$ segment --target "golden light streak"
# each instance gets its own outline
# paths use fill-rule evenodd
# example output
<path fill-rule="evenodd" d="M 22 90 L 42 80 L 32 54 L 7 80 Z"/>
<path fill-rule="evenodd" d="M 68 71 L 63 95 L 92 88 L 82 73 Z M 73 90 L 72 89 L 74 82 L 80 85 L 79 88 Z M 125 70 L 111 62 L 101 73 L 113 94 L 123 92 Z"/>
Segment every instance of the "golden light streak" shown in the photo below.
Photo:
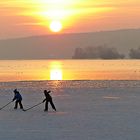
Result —
<path fill-rule="evenodd" d="M 60 20 L 65 18 L 69 15 L 70 15 L 67 10 L 66 12 L 64 9 L 50 9 L 50 10 L 38 12 L 38 15 L 43 16 L 41 17 L 47 18 L 51 20 Z"/>

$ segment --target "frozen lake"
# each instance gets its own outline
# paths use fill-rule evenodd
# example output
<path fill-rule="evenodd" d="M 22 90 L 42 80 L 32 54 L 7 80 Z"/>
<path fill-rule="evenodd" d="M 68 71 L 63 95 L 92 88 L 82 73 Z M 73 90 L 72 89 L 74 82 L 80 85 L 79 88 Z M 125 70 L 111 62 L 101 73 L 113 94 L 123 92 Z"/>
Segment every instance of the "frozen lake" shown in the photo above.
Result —
<path fill-rule="evenodd" d="M 2 106 L 8 102 L 13 98 L 13 89 L 16 88 L 19 90 L 23 97 L 23 104 L 25 109 L 36 104 L 44 99 L 43 89 L 49 89 L 52 91 L 51 95 L 58 111 L 54 113 L 49 105 L 49 113 L 43 111 L 44 107 L 44 103 L 26 112 L 21 111 L 20 109 L 16 110 L 13 109 L 15 103 L 11 103 L 11 104 L 0 111 L 0 139 L 9 140 L 32 140 L 30 139 L 39 140 L 81 140 L 139 140 L 140 136 L 140 92 L 140 81 L 76 81 L 45 81 L 23 82 L 10 82 L 6 83 L 2 82 L 0 84 L 0 106 Z"/>

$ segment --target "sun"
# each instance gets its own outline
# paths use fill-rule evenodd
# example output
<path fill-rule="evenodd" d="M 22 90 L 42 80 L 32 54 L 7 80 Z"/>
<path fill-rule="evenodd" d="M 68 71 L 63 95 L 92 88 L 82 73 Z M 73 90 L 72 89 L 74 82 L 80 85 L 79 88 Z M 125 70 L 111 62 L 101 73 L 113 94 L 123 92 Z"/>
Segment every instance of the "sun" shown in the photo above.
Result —
<path fill-rule="evenodd" d="M 53 32 L 60 32 L 62 29 L 62 25 L 60 21 L 52 21 L 50 24 L 50 30 Z"/>

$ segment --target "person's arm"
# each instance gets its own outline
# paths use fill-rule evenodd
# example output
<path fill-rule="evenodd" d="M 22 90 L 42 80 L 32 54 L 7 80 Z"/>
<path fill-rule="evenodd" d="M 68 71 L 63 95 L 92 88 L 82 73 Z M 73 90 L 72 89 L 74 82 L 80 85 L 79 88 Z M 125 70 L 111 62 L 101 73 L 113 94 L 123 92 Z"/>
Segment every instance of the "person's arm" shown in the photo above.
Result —
<path fill-rule="evenodd" d="M 16 93 L 12 101 L 16 100 L 18 97 Z"/>
<path fill-rule="evenodd" d="M 44 103 L 46 101 L 46 97 L 42 102 Z"/>
<path fill-rule="evenodd" d="M 48 93 L 52 92 L 50 91 L 50 90 L 46 92 Z"/>
<path fill-rule="evenodd" d="M 16 100 L 16 96 L 14 96 L 14 99 L 13 97 L 12 101 Z"/>

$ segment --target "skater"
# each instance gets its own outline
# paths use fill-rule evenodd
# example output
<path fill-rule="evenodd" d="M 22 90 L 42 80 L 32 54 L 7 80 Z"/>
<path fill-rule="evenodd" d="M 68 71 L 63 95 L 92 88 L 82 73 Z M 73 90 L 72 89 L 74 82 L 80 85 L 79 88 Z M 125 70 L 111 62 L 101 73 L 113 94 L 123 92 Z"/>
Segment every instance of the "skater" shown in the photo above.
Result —
<path fill-rule="evenodd" d="M 43 100 L 43 104 L 46 100 L 45 107 L 44 111 L 48 111 L 48 103 L 50 102 L 51 105 L 54 110 L 56 111 L 56 109 L 54 103 L 53 103 L 51 95 L 49 94 L 51 91 L 44 90 L 45 97 L 47 97 Z"/>
<path fill-rule="evenodd" d="M 15 106 L 14 109 L 17 109 L 19 103 L 20 109 L 25 110 L 23 109 L 23 105 L 22 105 L 22 97 L 21 94 L 19 93 L 19 91 L 17 91 L 17 89 L 14 90 L 13 92 L 15 93 L 14 97 L 12 101 L 15 101 Z M 15 100 L 16 100 L 16 101 Z"/>

